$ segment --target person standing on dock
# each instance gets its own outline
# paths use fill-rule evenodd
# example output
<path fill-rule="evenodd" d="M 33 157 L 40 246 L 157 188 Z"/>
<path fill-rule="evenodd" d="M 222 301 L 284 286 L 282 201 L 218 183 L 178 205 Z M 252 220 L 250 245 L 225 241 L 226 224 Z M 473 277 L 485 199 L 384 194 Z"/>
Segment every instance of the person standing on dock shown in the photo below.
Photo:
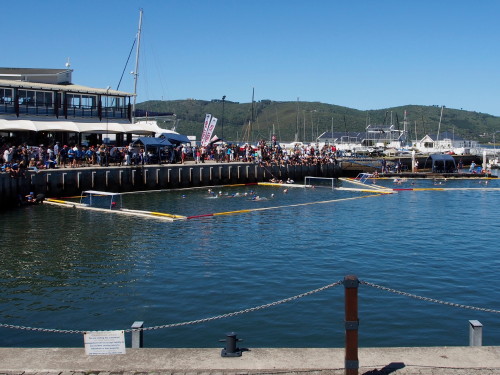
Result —
<path fill-rule="evenodd" d="M 55 156 L 56 165 L 59 166 L 60 166 L 60 143 L 61 142 L 57 141 L 54 146 L 53 148 L 53 152 Z"/>
<path fill-rule="evenodd" d="M 388 170 L 386 170 L 387 163 L 385 159 L 382 159 L 381 162 L 381 172 L 384 173 Z"/>
<path fill-rule="evenodd" d="M 181 152 L 181 164 L 184 164 L 185 159 L 186 161 L 187 153 L 187 149 L 185 145 L 182 145 Z"/>
<path fill-rule="evenodd" d="M 469 172 L 472 173 L 474 172 L 475 168 L 476 165 L 474 161 L 472 161 L 470 165 Z"/>

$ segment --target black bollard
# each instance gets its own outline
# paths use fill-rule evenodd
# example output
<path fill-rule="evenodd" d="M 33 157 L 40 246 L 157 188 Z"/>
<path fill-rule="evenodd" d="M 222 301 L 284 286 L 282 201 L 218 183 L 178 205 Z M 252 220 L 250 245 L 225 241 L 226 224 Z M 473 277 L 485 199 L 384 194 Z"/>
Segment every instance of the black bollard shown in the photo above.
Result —
<path fill-rule="evenodd" d="M 219 340 L 219 342 L 226 342 L 226 346 L 221 352 L 221 356 L 224 357 L 238 357 L 242 355 L 242 350 L 236 346 L 236 343 L 243 340 L 237 339 L 237 334 L 234 332 L 228 332 L 230 333 L 226 333 L 226 339 L 224 340 Z"/>

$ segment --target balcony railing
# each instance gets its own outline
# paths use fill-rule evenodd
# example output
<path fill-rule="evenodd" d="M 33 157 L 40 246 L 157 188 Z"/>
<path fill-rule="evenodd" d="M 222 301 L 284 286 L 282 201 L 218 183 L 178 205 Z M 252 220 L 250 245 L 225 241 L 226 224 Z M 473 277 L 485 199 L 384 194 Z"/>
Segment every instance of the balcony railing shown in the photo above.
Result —
<path fill-rule="evenodd" d="M 56 112 L 53 105 L 24 103 L 18 105 L 18 115 L 52 116 L 56 117 Z M 99 111 L 97 106 L 68 106 L 66 116 L 69 118 L 99 118 Z M 101 118 L 106 119 L 104 118 L 124 119 L 128 118 L 128 108 L 106 107 L 101 108 Z M 0 102 L 0 114 L 16 114 L 16 105 L 12 102 Z M 61 106 L 58 110 L 58 117 L 65 117 L 64 110 Z"/>

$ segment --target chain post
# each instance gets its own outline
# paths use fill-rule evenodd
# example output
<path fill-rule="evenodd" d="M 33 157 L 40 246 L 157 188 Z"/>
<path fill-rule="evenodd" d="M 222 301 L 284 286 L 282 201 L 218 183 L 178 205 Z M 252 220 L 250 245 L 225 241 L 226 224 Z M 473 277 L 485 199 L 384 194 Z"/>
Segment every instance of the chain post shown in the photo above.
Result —
<path fill-rule="evenodd" d="M 132 337 L 131 344 L 132 348 L 143 348 L 143 330 L 144 322 L 142 321 L 136 321 L 132 324 L 131 329 Z"/>
<path fill-rule="evenodd" d="M 469 320 L 469 346 L 482 346 L 482 339 L 483 325 L 477 320 Z"/>
<path fill-rule="evenodd" d="M 343 282 L 345 289 L 345 375 L 358 375 L 359 366 L 358 353 L 358 328 L 359 324 L 358 313 L 358 291 L 359 281 L 356 275 L 346 275 Z"/>

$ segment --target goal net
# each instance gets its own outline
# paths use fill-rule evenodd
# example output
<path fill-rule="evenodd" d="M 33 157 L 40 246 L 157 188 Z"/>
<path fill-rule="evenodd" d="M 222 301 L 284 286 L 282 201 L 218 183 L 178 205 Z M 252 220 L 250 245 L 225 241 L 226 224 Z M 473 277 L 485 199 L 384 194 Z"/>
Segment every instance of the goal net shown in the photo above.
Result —
<path fill-rule="evenodd" d="M 306 176 L 305 179 L 305 185 L 309 187 L 324 187 L 333 189 L 335 186 L 335 178 L 320 177 Z"/>
<path fill-rule="evenodd" d="M 122 195 L 119 193 L 113 193 L 97 191 L 90 190 L 82 192 L 80 203 L 92 207 L 106 209 L 122 209 Z"/>

